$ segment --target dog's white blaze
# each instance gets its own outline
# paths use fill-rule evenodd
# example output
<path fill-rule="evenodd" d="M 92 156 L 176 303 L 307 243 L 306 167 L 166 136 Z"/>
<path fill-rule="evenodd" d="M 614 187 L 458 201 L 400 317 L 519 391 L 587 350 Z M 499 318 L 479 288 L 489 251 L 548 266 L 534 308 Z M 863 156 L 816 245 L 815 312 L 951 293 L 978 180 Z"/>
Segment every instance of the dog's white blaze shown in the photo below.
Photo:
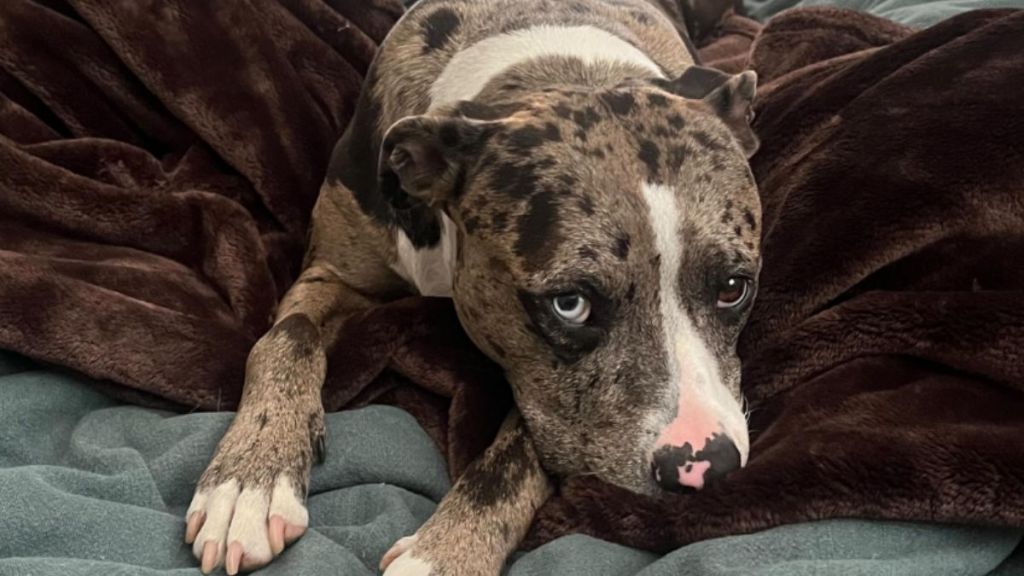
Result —
<path fill-rule="evenodd" d="M 533 58 L 545 56 L 565 56 L 577 58 L 588 64 L 610 61 L 636 65 L 648 69 L 654 76 L 663 77 L 662 69 L 639 49 L 616 35 L 592 26 L 563 26 L 539 25 L 486 38 L 456 53 L 430 88 L 431 108 L 474 98 L 491 79 L 510 67 Z"/>
<path fill-rule="evenodd" d="M 694 406 L 694 410 L 710 410 L 740 452 L 741 464 L 745 465 L 749 450 L 749 439 L 745 419 L 741 407 L 722 381 L 717 360 L 694 328 L 691 318 L 686 314 L 678 293 L 678 281 L 684 248 L 679 225 L 682 220 L 682 212 L 678 202 L 676 191 L 669 187 L 645 182 L 642 186 L 643 195 L 648 206 L 657 248 L 660 255 L 660 306 L 670 378 L 679 386 L 679 396 L 699 399 L 703 406 Z"/>
<path fill-rule="evenodd" d="M 452 296 L 452 285 L 456 251 L 457 235 L 456 227 L 447 215 L 441 214 L 441 223 L 442 229 L 440 241 L 433 248 L 417 249 L 406 234 L 400 228 L 397 233 L 397 259 L 391 268 L 408 282 L 416 287 L 420 294 L 425 296 L 448 297 Z"/>

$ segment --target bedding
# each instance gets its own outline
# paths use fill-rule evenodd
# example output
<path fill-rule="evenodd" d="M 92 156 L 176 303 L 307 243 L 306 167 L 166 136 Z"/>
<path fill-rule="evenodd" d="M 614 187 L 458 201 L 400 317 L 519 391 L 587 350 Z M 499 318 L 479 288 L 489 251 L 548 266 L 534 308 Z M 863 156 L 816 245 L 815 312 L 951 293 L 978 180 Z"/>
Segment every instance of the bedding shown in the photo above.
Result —
<path fill-rule="evenodd" d="M 190 500 L 195 477 L 201 472 L 232 415 L 224 412 L 183 414 L 127 405 L 102 394 L 87 378 L 0 353 L 0 575 L 21 576 L 29 574 L 156 576 L 199 573 L 189 547 L 182 543 L 183 513 Z M 784 526 L 757 534 L 704 541 L 663 556 L 583 536 L 567 536 L 516 558 L 508 568 L 508 576 L 622 576 L 717 575 L 809 576 L 828 573 L 849 576 L 1010 576 L 1000 565 L 1024 559 L 1024 549 L 1012 556 L 1024 536 L 1023 530 L 841 520 Z M 390 406 L 369 407 L 327 415 L 328 436 L 350 441 L 330 443 L 328 462 L 314 470 L 309 501 L 311 530 L 274 563 L 256 574 L 302 576 L 329 574 L 373 575 L 380 556 L 398 538 L 416 529 L 450 485 L 445 463 L 435 444 L 410 415 Z"/>
<path fill-rule="evenodd" d="M 848 517 L 1022 526 L 1024 522 L 1024 452 L 1019 447 L 1024 421 L 1024 311 L 1017 303 L 1024 293 L 1024 267 L 1010 266 L 1024 250 L 1024 111 L 1017 96 L 1024 79 L 1024 10 L 971 11 L 919 32 L 868 14 L 832 8 L 801 8 L 775 16 L 753 39 L 747 60 L 761 80 L 753 125 L 763 144 L 750 163 L 761 190 L 763 265 L 755 307 L 739 342 L 745 395 L 754 409 L 749 422 L 754 434 L 749 464 L 717 487 L 655 503 L 584 477 L 568 479 L 534 522 L 532 543 L 574 530 L 632 546 L 664 551 L 689 542 L 814 519 Z"/>
<path fill-rule="evenodd" d="M 750 464 L 719 488 L 653 502 L 583 478 L 567 479 L 539 516 L 527 545 L 536 548 L 572 532 L 661 554 L 698 541 L 816 520 L 850 518 L 999 526 L 1008 530 L 1024 527 L 1024 455 L 1018 445 L 1024 422 L 1024 269 L 1008 266 L 1024 250 L 1024 208 L 1018 197 L 1024 177 L 1024 121 L 1016 95 L 1024 78 L 1024 11 L 973 11 L 919 32 L 867 14 L 830 8 L 801 8 L 775 17 L 766 27 L 735 16 L 701 50 L 722 68 L 752 66 L 762 79 L 755 126 L 764 143 L 752 165 L 764 202 L 764 267 L 758 303 L 740 345 L 755 436 Z M 343 129 L 375 45 L 402 11 L 397 1 L 267 2 L 108 2 L 14 0 L 0 4 L 0 218 L 0 347 L 88 375 L 93 389 L 133 403 L 178 412 L 231 410 L 238 401 L 246 352 L 270 321 L 274 305 L 299 268 L 307 218 L 333 141 Z M 442 454 L 448 477 L 456 475 L 487 445 L 511 399 L 498 369 L 471 347 L 446 300 L 409 298 L 369 311 L 351 323 L 331 356 L 324 400 L 329 411 L 389 403 L 412 415 Z M 194 483 L 209 452 L 198 451 L 189 473 Z"/>
<path fill-rule="evenodd" d="M 973 10 L 999 8 L 1024 8 L 1024 0 L 744 0 L 743 5 L 746 15 L 759 20 L 764 21 L 785 9 L 800 7 L 829 6 L 866 12 L 913 28 L 924 28 L 938 23 L 956 15 Z"/>

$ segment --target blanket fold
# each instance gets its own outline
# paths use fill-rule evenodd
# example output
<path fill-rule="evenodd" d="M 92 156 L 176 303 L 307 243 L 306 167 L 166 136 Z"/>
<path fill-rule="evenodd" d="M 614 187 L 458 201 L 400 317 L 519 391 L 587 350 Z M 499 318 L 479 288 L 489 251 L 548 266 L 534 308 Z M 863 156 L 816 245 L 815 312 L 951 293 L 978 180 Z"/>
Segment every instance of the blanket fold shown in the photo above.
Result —
<path fill-rule="evenodd" d="M 1024 524 L 1024 451 L 1020 450 L 1024 418 L 1024 311 L 1017 303 L 1024 294 L 1024 268 L 1015 265 L 1024 246 L 1024 112 L 1015 95 L 1024 79 L 1024 11 L 971 12 L 919 33 L 868 15 L 828 8 L 792 10 L 773 19 L 754 41 L 748 60 L 766 82 L 759 91 L 755 128 L 764 144 L 751 163 L 762 191 L 764 261 L 757 304 L 739 345 L 744 364 L 744 392 L 753 405 L 751 460 L 726 483 L 697 494 L 652 502 L 586 479 L 570 480 L 534 525 L 533 542 L 574 529 L 649 549 L 667 550 L 687 542 L 819 518 L 858 517 L 1012 525 Z"/>
<path fill-rule="evenodd" d="M 780 15 L 764 28 L 737 15 L 725 21 L 702 49 L 706 62 L 734 71 L 751 65 L 762 79 L 755 127 L 764 144 L 752 162 L 765 207 L 763 272 L 757 305 L 740 347 L 755 436 L 750 463 L 727 483 L 699 494 L 650 501 L 588 479 L 568 479 L 534 524 L 530 547 L 573 531 L 662 552 L 687 542 L 809 519 L 848 516 L 1024 526 L 1024 453 L 1019 448 L 1024 422 L 1024 268 L 1015 265 L 1024 246 L 1024 114 L 1015 95 L 1024 81 L 1024 11 L 973 12 L 920 32 L 862 14 L 832 9 L 799 9 Z M 268 327 L 275 305 L 298 271 L 308 218 L 334 142 L 344 129 L 374 49 L 402 11 L 398 0 L 64 1 L 11 0 L 0 5 L 0 346 L 107 381 L 110 392 L 135 402 L 172 404 L 182 409 L 225 410 L 237 406 L 248 349 Z M 498 369 L 470 345 L 447 301 L 413 297 L 369 311 L 350 323 L 331 355 L 324 400 L 329 411 L 382 402 L 401 406 L 414 415 L 446 453 L 450 474 L 457 474 L 488 444 L 512 399 Z"/>

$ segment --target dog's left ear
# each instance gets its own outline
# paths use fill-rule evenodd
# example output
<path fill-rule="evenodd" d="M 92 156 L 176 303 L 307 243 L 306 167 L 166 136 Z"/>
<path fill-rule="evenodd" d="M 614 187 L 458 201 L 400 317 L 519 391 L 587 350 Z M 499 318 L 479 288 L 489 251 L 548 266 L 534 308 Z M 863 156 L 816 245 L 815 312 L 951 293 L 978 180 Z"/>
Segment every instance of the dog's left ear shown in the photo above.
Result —
<path fill-rule="evenodd" d="M 422 115 L 403 118 L 391 126 L 386 133 L 382 143 L 378 167 L 381 178 L 397 178 L 398 184 L 406 193 L 431 205 L 442 205 L 458 193 L 466 162 L 477 154 L 489 134 L 492 123 L 460 117 Z"/>
<path fill-rule="evenodd" d="M 735 75 L 730 75 L 714 69 L 698 66 L 689 67 L 680 77 L 658 84 L 663 88 L 684 98 L 701 100 L 709 106 L 714 113 L 718 115 L 735 136 L 749 159 L 759 148 L 759 142 L 751 127 L 753 116 L 752 104 L 756 94 L 757 78 L 756 72 L 748 70 Z"/>

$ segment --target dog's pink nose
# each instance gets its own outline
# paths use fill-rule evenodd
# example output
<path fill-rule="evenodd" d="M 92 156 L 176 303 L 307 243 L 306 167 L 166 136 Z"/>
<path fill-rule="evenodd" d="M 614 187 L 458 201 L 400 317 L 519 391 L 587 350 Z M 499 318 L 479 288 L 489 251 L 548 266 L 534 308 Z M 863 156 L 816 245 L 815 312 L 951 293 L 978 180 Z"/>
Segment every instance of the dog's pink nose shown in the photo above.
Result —
<path fill-rule="evenodd" d="M 652 473 L 657 484 L 664 489 L 674 491 L 698 490 L 724 477 L 730 472 L 740 467 L 741 461 L 739 450 L 733 441 L 717 426 L 702 426 L 699 418 L 686 422 L 681 422 L 679 418 L 664 431 L 656 444 L 652 457 Z"/>

